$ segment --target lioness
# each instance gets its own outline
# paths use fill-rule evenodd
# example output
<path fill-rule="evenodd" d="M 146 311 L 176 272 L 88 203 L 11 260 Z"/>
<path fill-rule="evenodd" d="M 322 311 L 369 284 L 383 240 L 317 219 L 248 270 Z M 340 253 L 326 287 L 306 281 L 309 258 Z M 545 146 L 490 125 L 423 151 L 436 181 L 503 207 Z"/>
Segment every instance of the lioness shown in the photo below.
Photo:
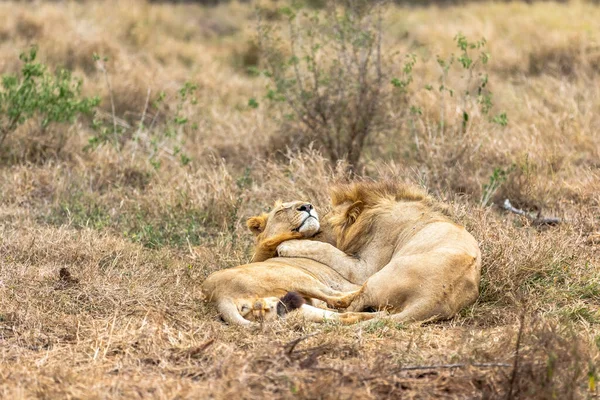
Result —
<path fill-rule="evenodd" d="M 330 266 L 351 282 L 357 284 L 365 284 L 363 289 L 347 310 L 362 311 L 372 309 L 386 309 L 392 313 L 391 318 L 400 321 L 419 321 L 450 318 L 463 308 L 472 304 L 478 298 L 481 267 L 481 254 L 477 243 L 473 236 L 442 213 L 430 197 L 418 188 L 392 182 L 363 182 L 335 186 L 331 193 L 333 209 L 322 222 L 332 230 L 326 234 L 334 235 L 336 247 L 329 243 L 312 240 L 291 240 L 278 245 L 279 256 L 308 258 Z"/>
<path fill-rule="evenodd" d="M 313 321 L 334 320 L 347 323 L 374 318 L 379 315 L 373 313 L 340 313 L 311 306 L 287 294 L 295 292 L 308 299 L 318 299 L 335 308 L 346 308 L 360 292 L 361 287 L 350 282 L 332 269 L 316 261 L 299 258 L 287 259 L 282 257 L 274 258 L 277 246 L 285 240 L 312 237 L 318 233 L 320 226 L 318 216 L 311 203 L 295 201 L 287 203 L 278 203 L 270 213 L 250 218 L 247 222 L 247 226 L 256 236 L 257 246 L 252 263 L 218 271 L 210 275 L 203 283 L 201 289 L 206 301 L 216 303 L 218 310 L 225 321 L 236 324 L 249 325 L 256 320 L 271 319 L 286 312 L 285 307 L 295 308 L 308 319 Z"/>

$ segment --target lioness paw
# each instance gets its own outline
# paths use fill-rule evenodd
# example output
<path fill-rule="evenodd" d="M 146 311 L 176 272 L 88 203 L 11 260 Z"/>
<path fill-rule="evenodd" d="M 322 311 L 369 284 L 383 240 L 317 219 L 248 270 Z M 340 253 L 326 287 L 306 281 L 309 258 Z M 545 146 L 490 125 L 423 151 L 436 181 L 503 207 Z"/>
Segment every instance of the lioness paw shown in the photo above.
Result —
<path fill-rule="evenodd" d="M 281 257 L 294 257 L 297 252 L 297 250 L 301 244 L 301 240 L 288 240 L 278 245 L 277 250 L 278 255 Z"/>

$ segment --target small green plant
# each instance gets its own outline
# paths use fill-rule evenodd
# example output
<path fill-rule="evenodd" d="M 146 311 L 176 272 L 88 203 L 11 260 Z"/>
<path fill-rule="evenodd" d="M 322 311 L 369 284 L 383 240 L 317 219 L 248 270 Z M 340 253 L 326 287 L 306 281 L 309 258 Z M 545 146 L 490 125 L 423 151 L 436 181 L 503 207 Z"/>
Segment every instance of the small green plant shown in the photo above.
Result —
<path fill-rule="evenodd" d="M 400 90 L 400 91 L 405 92 L 413 80 L 412 72 L 414 67 L 416 63 L 416 55 L 411 53 L 406 55 L 406 60 L 402 69 L 402 77 L 400 78 L 395 77 L 391 81 L 392 85 Z"/>
<path fill-rule="evenodd" d="M 459 99 L 462 117 L 461 125 L 461 131 L 465 133 L 471 120 L 470 111 L 473 105 L 477 106 L 482 115 L 488 115 L 493 107 L 492 94 L 488 87 L 489 83 L 489 75 L 483 70 L 490 59 L 490 54 L 484 50 L 487 43 L 485 38 L 471 42 L 460 32 L 454 39 L 459 51 L 458 55 L 452 54 L 446 58 L 437 57 L 437 62 L 441 71 L 438 89 L 440 96 L 440 128 L 442 135 L 445 127 L 445 106 L 446 94 L 453 98 L 456 90 L 449 86 L 450 74 L 453 65 L 457 62 L 460 67 L 462 73 L 466 72 L 466 78 L 464 82 L 465 89 Z M 508 118 L 505 112 L 489 118 L 490 121 L 504 127 L 508 124 Z M 433 86 L 427 84 L 426 90 L 432 90 Z"/>
<path fill-rule="evenodd" d="M 598 379 L 596 363 L 595 365 L 592 361 L 592 360 L 588 360 L 588 389 L 590 393 L 595 394 L 596 392 L 597 381 Z"/>
<path fill-rule="evenodd" d="M 404 324 L 384 319 L 380 319 L 382 320 L 378 320 L 370 321 L 364 328 L 365 332 L 370 333 L 377 334 L 381 335 L 386 328 L 397 330 L 403 330 L 406 328 Z"/>
<path fill-rule="evenodd" d="M 20 59 L 24 64 L 19 75 L 2 75 L 2 85 L 0 89 L 0 149 L 6 138 L 16 130 L 18 126 L 33 118 L 39 121 L 40 128 L 43 132 L 51 123 L 72 122 L 78 115 L 91 113 L 99 103 L 99 97 L 81 97 L 82 80 L 73 78 L 71 72 L 65 69 L 60 69 L 54 74 L 50 73 L 44 64 L 36 62 L 37 50 L 35 46 L 30 48 L 29 52 L 20 54 Z"/>
<path fill-rule="evenodd" d="M 508 119 L 506 113 L 505 114 L 504 112 L 497 115 L 492 118 L 492 122 L 493 122 L 503 127 L 508 125 Z"/>
<path fill-rule="evenodd" d="M 194 131 L 198 130 L 198 124 L 189 120 L 194 112 L 192 108 L 198 104 L 195 95 L 198 88 L 196 84 L 185 82 L 180 89 L 170 95 L 175 97 L 176 101 L 175 107 L 166 104 L 168 96 L 164 91 L 159 92 L 154 99 L 150 101 L 151 92 L 149 88 L 146 103 L 138 124 L 134 126 L 118 118 L 115 114 L 114 101 L 106 64 L 107 59 L 94 54 L 94 59 L 97 63 L 99 68 L 104 74 L 107 87 L 110 94 L 112 109 L 112 115 L 109 117 L 97 114 L 93 122 L 94 135 L 90 138 L 86 150 L 92 150 L 103 144 L 111 144 L 120 152 L 129 141 L 133 144 L 132 152 L 141 152 L 146 155 L 150 164 L 156 169 L 160 168 L 164 157 L 177 161 L 184 166 L 190 163 L 191 159 L 184 150 L 185 146 L 184 137 Z M 156 122 L 161 116 L 166 122 L 160 125 Z"/>
<path fill-rule="evenodd" d="M 167 246 L 176 247 L 182 247 L 190 245 L 197 245 L 206 234 L 207 226 L 207 211 L 203 209 L 191 208 L 181 204 L 174 205 L 158 212 L 134 204 L 125 212 L 111 216 L 109 205 L 105 204 L 97 197 L 92 194 L 73 187 L 70 192 L 55 206 L 51 207 L 45 215 L 41 216 L 41 220 L 49 224 L 57 226 L 67 224 L 76 229 L 89 228 L 101 231 L 106 230 L 121 234 L 132 242 L 139 243 L 149 248 L 159 248 Z"/>
<path fill-rule="evenodd" d="M 596 324 L 600 323 L 600 313 L 584 305 L 571 305 L 561 310 L 562 316 L 571 321 L 575 322 L 579 322 L 584 321 L 591 324 Z"/>
<path fill-rule="evenodd" d="M 248 106 L 255 109 L 259 107 L 259 104 L 255 98 L 250 98 L 248 102 Z"/>
<path fill-rule="evenodd" d="M 89 227 L 97 230 L 101 230 L 111 225 L 111 218 L 107 207 L 99 202 L 96 198 L 87 194 L 80 190 L 73 188 L 66 199 L 61 200 L 58 205 L 52 207 L 44 218 L 45 222 L 55 225 L 67 224 L 75 228 L 80 228 Z"/>
<path fill-rule="evenodd" d="M 488 183 L 483 185 L 483 190 L 481 199 L 480 203 L 482 207 L 486 207 L 489 203 L 491 199 L 496 192 L 502 185 L 506 181 L 508 176 L 513 170 L 515 166 L 511 166 L 510 168 L 505 169 L 498 167 L 495 168 L 492 174 L 489 179 Z"/>

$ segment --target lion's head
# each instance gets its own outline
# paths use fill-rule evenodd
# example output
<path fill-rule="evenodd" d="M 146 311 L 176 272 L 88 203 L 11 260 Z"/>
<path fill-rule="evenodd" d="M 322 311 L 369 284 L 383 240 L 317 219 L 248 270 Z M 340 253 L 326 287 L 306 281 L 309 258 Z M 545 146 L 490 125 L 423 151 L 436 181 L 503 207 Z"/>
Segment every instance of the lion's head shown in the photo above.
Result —
<path fill-rule="evenodd" d="M 300 201 L 293 201 L 291 202 L 277 202 L 274 207 L 269 213 L 249 218 L 247 222 L 248 227 L 257 237 L 258 242 L 264 241 L 288 232 L 298 232 L 304 237 L 310 237 L 317 233 L 320 227 L 318 214 L 311 203 Z"/>
<path fill-rule="evenodd" d="M 252 217 L 247 220 L 247 226 L 255 235 L 257 244 L 256 251 L 251 262 L 259 262 L 275 256 L 277 245 L 286 240 L 306 238 L 312 237 L 319 232 L 320 226 L 318 214 L 312 204 L 304 201 L 292 201 L 290 202 L 277 202 L 272 210 L 267 214 Z"/>

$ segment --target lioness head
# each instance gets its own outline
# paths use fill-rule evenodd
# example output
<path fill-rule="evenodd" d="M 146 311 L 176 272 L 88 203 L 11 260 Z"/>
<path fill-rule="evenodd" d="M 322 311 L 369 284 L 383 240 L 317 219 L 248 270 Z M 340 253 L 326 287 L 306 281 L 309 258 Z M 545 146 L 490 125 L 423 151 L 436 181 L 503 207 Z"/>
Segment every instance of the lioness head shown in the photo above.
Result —
<path fill-rule="evenodd" d="M 284 241 L 294 239 L 299 239 L 311 237 L 318 233 L 320 226 L 318 216 L 314 208 L 310 203 L 299 201 L 294 201 L 285 203 L 277 202 L 270 213 L 252 217 L 247 222 L 248 228 L 255 234 L 257 243 L 256 250 L 252 258 L 251 262 L 259 262 L 275 256 L 277 246 Z"/>
<path fill-rule="evenodd" d="M 259 236 L 259 241 L 266 240 L 290 232 L 297 232 L 303 237 L 310 237 L 315 235 L 319 230 L 320 226 L 318 214 L 311 203 L 300 201 L 293 201 L 284 203 L 278 202 L 269 213 L 249 218 L 247 222 L 247 226 L 255 235 Z"/>

